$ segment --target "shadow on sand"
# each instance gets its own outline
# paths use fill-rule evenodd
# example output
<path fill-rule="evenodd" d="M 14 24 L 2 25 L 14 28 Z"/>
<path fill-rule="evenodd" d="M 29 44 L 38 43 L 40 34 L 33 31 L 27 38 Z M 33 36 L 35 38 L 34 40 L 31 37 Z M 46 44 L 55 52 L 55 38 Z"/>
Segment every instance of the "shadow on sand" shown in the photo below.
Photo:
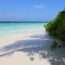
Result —
<path fill-rule="evenodd" d="M 37 53 L 38 53 L 41 59 L 46 58 L 48 58 L 48 60 L 51 64 L 52 65 L 65 65 L 65 49 L 64 48 L 60 48 L 53 50 L 52 51 L 50 47 L 53 41 L 48 35 L 37 35 L 35 36 L 31 36 L 30 39 L 24 40 L 19 40 L 12 44 L 5 46 L 0 49 L 0 57 L 3 57 L 7 55 L 10 55 L 16 52 L 25 52 L 29 54 L 27 55 L 31 55 Z M 33 59 L 33 58 L 32 57 L 32 59 Z"/>

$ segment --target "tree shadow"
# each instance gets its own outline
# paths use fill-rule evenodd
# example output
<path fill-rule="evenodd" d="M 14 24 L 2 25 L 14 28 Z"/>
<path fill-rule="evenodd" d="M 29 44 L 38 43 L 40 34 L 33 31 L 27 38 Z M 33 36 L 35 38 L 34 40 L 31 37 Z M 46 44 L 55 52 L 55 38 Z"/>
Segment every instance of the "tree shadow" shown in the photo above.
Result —
<path fill-rule="evenodd" d="M 40 53 L 41 58 L 48 58 L 48 60 L 51 64 L 52 65 L 65 65 L 65 48 L 59 48 L 52 50 L 50 48 L 48 49 L 42 50 Z"/>

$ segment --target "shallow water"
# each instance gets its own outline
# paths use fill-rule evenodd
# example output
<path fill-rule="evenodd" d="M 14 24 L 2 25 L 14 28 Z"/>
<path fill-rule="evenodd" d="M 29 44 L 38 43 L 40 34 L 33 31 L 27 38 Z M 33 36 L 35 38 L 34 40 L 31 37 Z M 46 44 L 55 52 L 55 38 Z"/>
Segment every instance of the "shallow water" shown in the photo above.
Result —
<path fill-rule="evenodd" d="M 6 37 L 10 35 L 19 34 L 27 34 L 31 32 L 34 33 L 42 33 L 43 29 L 43 23 L 0 23 L 0 37 L 5 37 L 6 35 Z"/>

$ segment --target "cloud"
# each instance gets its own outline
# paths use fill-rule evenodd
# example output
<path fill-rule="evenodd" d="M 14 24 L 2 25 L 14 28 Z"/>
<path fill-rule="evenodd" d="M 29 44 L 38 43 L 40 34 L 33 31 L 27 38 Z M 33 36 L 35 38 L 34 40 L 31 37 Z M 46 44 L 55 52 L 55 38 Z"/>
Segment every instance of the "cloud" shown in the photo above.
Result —
<path fill-rule="evenodd" d="M 46 7 L 42 4 L 37 4 L 39 5 L 34 5 L 34 8 L 41 8 L 39 9 L 44 8 Z"/>

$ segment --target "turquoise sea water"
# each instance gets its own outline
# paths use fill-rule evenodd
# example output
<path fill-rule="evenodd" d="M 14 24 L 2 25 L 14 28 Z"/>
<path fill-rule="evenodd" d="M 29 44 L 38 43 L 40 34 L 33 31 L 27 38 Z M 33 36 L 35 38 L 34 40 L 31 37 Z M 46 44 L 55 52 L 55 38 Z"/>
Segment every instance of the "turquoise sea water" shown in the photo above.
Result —
<path fill-rule="evenodd" d="M 23 34 L 24 33 L 25 34 L 29 32 L 32 32 L 37 33 L 35 32 L 40 33 L 41 33 L 43 29 L 43 25 L 45 24 L 42 23 L 0 23 L 0 37 L 6 36 L 14 34 Z"/>

